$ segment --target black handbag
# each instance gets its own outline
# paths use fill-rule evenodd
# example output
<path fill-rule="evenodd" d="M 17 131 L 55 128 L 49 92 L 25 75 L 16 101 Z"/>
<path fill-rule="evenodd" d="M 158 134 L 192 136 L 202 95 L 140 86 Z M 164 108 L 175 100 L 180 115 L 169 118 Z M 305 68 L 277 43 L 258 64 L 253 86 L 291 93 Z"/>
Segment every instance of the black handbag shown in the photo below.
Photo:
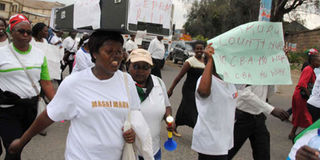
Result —
<path fill-rule="evenodd" d="M 300 89 L 300 91 L 301 97 L 307 100 L 309 99 L 309 97 L 305 91 L 305 90 Z M 313 83 L 308 83 L 307 88 L 307 89 L 311 95 L 311 93 L 313 88 Z"/>

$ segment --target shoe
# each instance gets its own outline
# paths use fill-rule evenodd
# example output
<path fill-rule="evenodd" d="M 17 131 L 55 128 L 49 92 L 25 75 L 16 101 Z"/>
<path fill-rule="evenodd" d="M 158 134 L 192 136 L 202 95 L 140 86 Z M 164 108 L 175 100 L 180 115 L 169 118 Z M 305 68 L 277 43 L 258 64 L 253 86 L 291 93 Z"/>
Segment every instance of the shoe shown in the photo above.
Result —
<path fill-rule="evenodd" d="M 173 131 L 173 135 L 176 137 L 181 137 L 182 135 L 175 131 Z"/>
<path fill-rule="evenodd" d="M 44 136 L 48 135 L 47 134 L 47 131 L 44 131 L 44 130 L 40 132 L 39 135 Z"/>

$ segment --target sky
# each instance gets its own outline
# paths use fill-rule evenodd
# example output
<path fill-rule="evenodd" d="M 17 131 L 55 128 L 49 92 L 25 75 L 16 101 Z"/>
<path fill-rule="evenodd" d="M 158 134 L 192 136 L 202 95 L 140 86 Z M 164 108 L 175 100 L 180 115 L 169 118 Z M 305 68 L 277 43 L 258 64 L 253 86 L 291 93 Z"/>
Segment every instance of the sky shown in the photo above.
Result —
<path fill-rule="evenodd" d="M 193 0 L 189 0 L 189 2 L 184 1 L 184 3 L 179 0 L 172 0 L 172 1 L 174 5 L 174 16 L 173 23 L 176 24 L 176 29 L 182 29 L 185 22 L 186 22 L 188 10 L 189 10 L 192 4 L 192 1 L 195 1 Z M 305 23 L 304 25 L 309 29 L 314 29 L 318 27 L 320 27 L 320 16 L 318 15 L 313 14 L 309 14 L 304 16 L 306 19 L 305 18 Z M 75 0 L 46 0 L 49 1 L 57 1 L 68 5 L 74 3 Z"/>

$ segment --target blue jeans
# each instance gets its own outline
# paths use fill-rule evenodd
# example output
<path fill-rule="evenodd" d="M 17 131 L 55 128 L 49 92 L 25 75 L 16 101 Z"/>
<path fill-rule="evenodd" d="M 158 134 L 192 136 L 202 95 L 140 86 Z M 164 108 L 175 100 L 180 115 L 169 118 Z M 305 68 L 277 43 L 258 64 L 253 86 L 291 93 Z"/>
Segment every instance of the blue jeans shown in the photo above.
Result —
<path fill-rule="evenodd" d="M 154 155 L 154 159 L 157 160 L 161 160 L 161 149 L 159 149 L 159 151 Z M 144 158 L 140 156 L 139 155 L 139 160 L 144 160 Z"/>

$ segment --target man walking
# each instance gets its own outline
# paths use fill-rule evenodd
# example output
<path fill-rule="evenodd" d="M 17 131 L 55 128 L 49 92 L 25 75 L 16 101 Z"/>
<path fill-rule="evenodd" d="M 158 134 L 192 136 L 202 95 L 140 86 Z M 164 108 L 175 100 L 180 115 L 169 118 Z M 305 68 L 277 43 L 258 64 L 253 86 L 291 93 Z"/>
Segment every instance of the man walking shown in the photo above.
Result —
<path fill-rule="evenodd" d="M 265 123 L 266 117 L 264 113 L 273 115 L 283 121 L 284 120 L 288 119 L 289 115 L 287 112 L 279 108 L 272 106 L 265 101 L 270 96 L 275 92 L 274 85 L 270 86 L 264 85 L 237 85 L 238 92 L 239 96 L 238 96 L 236 113 L 235 117 L 236 119 L 234 127 L 234 146 L 230 151 L 229 149 L 228 158 L 231 160 L 239 150 L 246 140 L 249 138 L 251 145 L 254 160 L 270 160 L 270 135 Z"/>
<path fill-rule="evenodd" d="M 151 41 L 149 46 L 148 50 L 151 55 L 153 62 L 154 65 L 152 69 L 151 74 L 152 74 L 161 78 L 161 70 L 160 72 L 161 66 L 164 60 L 165 48 L 165 47 L 162 41 L 163 37 L 164 36 L 157 36 L 156 38 Z"/>

